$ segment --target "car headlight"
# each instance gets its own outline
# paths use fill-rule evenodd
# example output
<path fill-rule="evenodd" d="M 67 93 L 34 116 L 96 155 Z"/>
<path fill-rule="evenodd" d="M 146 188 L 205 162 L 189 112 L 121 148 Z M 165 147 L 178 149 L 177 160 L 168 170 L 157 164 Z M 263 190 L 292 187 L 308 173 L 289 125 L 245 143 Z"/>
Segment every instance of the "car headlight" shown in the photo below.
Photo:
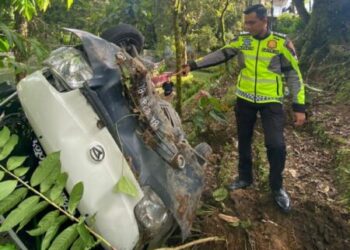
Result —
<path fill-rule="evenodd" d="M 139 202 L 134 209 L 135 215 L 139 224 L 144 231 L 150 236 L 159 233 L 163 226 L 168 223 L 171 219 L 168 210 L 165 206 L 163 202 L 159 197 L 150 187 L 147 186 L 143 188 L 144 196 Z"/>
<path fill-rule="evenodd" d="M 84 82 L 91 79 L 93 74 L 92 70 L 84 58 L 81 52 L 75 48 L 69 47 L 64 47 L 57 49 L 51 53 L 49 58 L 43 63 L 50 68 L 52 72 L 56 74 L 62 79 L 63 79 L 70 89 L 74 89 L 82 87 Z"/>

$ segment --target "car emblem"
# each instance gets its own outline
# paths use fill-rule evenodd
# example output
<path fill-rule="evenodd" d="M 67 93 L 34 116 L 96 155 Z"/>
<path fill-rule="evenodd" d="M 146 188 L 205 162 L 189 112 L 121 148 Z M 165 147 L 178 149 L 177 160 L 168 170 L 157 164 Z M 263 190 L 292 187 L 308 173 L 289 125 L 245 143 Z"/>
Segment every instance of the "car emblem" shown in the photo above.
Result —
<path fill-rule="evenodd" d="M 97 162 L 101 162 L 104 158 L 105 156 L 105 152 L 102 146 L 100 145 L 94 145 L 90 150 L 90 155 L 93 160 Z"/>

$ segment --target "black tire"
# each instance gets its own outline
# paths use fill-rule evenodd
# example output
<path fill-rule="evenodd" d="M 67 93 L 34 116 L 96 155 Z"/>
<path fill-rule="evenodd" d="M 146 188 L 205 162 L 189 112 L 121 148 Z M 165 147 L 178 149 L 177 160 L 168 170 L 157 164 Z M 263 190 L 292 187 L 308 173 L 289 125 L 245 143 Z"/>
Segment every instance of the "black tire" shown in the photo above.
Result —
<path fill-rule="evenodd" d="M 124 47 L 127 51 L 128 53 L 132 55 L 132 44 L 136 49 L 138 53 L 141 53 L 143 48 L 144 42 L 144 38 L 141 32 L 131 25 L 122 23 L 114 27 L 108 29 L 103 32 L 102 31 L 101 38 L 102 38 L 119 46 L 120 47 Z"/>

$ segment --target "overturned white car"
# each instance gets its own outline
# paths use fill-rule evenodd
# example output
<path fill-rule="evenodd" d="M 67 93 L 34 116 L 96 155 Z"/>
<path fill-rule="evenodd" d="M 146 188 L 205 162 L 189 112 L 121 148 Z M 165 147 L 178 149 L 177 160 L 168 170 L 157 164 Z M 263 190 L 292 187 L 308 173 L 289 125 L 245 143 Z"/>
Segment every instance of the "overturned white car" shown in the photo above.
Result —
<path fill-rule="evenodd" d="M 28 76 L 17 84 L 17 91 L 20 103 L 36 138 L 47 154 L 59 151 L 62 168 L 69 176 L 66 188 L 68 195 L 75 183 L 82 181 L 84 185 L 84 195 L 78 208 L 81 214 L 87 216 L 95 215 L 94 228 L 117 249 L 132 249 L 138 246 L 147 246 L 152 249 L 162 243 L 179 226 L 183 240 L 188 236 L 203 186 L 203 169 L 205 154 L 211 151 L 205 144 L 200 144 L 195 150 L 188 143 L 177 114 L 170 104 L 162 100 L 156 95 L 146 66 L 138 54 L 141 49 L 140 35 L 136 33 L 127 25 L 122 25 L 122 30 L 110 42 L 84 31 L 68 29 L 81 39 L 81 45 L 74 47 L 63 47 L 55 50 L 45 62 L 46 67 Z M 137 195 L 133 196 L 122 193 L 112 192 L 115 185 L 123 176 L 128 178 L 137 189 Z"/>

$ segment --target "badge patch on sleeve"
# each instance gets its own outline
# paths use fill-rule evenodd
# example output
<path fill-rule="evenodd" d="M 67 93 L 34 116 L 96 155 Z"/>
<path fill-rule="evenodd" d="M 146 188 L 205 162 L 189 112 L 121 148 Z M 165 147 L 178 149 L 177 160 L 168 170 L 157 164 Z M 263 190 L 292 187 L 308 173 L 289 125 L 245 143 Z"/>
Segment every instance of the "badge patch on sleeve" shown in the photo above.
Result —
<path fill-rule="evenodd" d="M 267 44 L 268 48 L 273 49 L 275 49 L 277 46 L 277 41 L 275 40 L 270 40 L 270 42 L 269 40 Z"/>
<path fill-rule="evenodd" d="M 297 59 L 297 56 L 295 48 L 293 44 L 289 39 L 286 43 L 286 46 L 287 48 L 296 59 Z"/>

